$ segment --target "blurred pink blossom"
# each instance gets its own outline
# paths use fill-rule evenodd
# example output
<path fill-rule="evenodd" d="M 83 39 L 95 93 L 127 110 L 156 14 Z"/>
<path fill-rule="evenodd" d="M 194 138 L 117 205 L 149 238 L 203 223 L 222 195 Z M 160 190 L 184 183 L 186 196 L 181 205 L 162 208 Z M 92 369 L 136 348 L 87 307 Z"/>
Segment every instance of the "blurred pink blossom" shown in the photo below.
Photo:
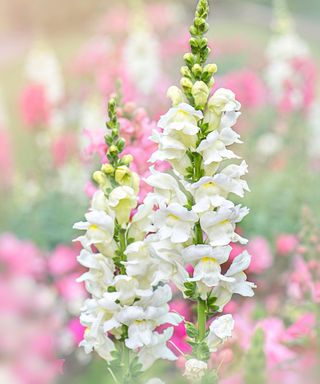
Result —
<path fill-rule="evenodd" d="M 277 237 L 276 242 L 276 250 L 278 254 L 282 255 L 286 255 L 292 253 L 296 248 L 298 244 L 298 240 L 296 235 L 290 234 L 281 234 Z"/>
<path fill-rule="evenodd" d="M 30 130 L 45 126 L 48 123 L 50 115 L 50 106 L 47 99 L 45 89 L 42 85 L 34 84 L 28 84 L 23 90 L 20 97 L 20 109 L 23 121 Z"/>

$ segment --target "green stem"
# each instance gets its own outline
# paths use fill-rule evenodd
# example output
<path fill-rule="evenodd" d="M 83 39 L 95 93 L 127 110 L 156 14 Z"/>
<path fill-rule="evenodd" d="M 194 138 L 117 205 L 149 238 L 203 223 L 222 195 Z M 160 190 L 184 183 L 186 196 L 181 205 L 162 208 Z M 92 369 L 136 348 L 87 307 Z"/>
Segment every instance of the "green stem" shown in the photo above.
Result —
<path fill-rule="evenodd" d="M 194 229 L 195 233 L 195 243 L 198 244 L 203 244 L 203 234 L 202 229 L 200 223 L 200 221 L 198 221 L 195 225 Z"/>
<path fill-rule="evenodd" d="M 199 298 L 198 301 L 197 309 L 198 325 L 198 333 L 199 341 L 201 341 L 205 338 L 206 328 L 206 302 L 203 300 Z"/>
<path fill-rule="evenodd" d="M 121 228 L 119 230 L 119 243 L 120 257 L 121 261 L 127 261 L 126 256 L 124 252 L 125 252 L 127 246 L 126 241 L 126 237 L 125 230 Z M 123 264 L 120 268 L 121 275 L 122 274 L 126 274 L 125 266 Z"/>

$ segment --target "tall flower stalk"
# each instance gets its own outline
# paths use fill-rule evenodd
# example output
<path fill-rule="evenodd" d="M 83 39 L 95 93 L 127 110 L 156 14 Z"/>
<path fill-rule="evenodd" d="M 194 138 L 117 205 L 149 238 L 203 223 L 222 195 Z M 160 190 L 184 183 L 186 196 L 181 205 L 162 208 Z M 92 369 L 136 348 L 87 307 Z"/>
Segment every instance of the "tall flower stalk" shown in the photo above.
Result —
<path fill-rule="evenodd" d="M 153 207 L 145 206 L 138 208 L 139 176 L 129 168 L 133 159 L 131 155 L 121 155 L 125 146 L 125 140 L 121 138 L 115 99 L 110 99 L 108 106 L 109 117 L 105 139 L 107 145 L 106 162 L 93 175 L 93 179 L 99 187 L 92 200 L 91 207 L 85 216 L 86 221 L 74 224 L 74 228 L 86 232 L 75 240 L 81 242 L 83 248 L 78 258 L 79 263 L 89 270 L 78 279 L 85 282 L 86 288 L 91 296 L 83 305 L 80 321 L 86 328 L 84 339 L 81 344 L 88 354 L 94 350 L 108 363 L 108 370 L 115 383 L 140 383 L 144 372 L 159 358 L 171 360 L 176 360 L 175 356 L 165 344 L 172 336 L 173 328 L 168 328 L 160 334 L 156 329 L 161 325 L 166 324 L 177 325 L 181 320 L 181 316 L 170 312 L 168 303 L 172 296 L 170 287 L 160 283 L 162 279 L 161 267 L 158 262 L 152 259 L 147 246 L 143 241 L 146 234 L 151 230 L 148 218 L 149 210 Z"/>
<path fill-rule="evenodd" d="M 152 200 L 158 207 L 152 217 L 154 232 L 147 237 L 155 259 L 161 260 L 162 265 L 167 264 L 167 280 L 172 280 L 183 293 L 185 298 L 197 303 L 197 324 L 185 322 L 192 353 L 187 358 L 185 373 L 186 378 L 192 381 L 214 382 L 216 373 L 208 368 L 211 353 L 231 335 L 234 324 L 233 318 L 229 314 L 218 316 L 235 292 L 243 296 L 252 296 L 254 284 L 246 281 L 245 271 L 250 263 L 250 255 L 245 251 L 234 259 L 226 273 L 222 274 L 222 265 L 228 262 L 232 242 L 248 243 L 236 231 L 236 225 L 248 213 L 248 209 L 229 200 L 229 193 L 242 197 L 249 189 L 246 182 L 240 178 L 247 173 L 247 165 L 244 160 L 238 165 L 230 162 L 240 158 L 229 148 L 232 144 L 241 143 L 239 135 L 232 129 L 240 114 L 240 103 L 236 100 L 233 92 L 227 89 L 218 89 L 211 96 L 217 66 L 207 62 L 210 51 L 205 35 L 209 28 L 207 20 L 209 9 L 207 0 L 199 0 L 193 24 L 190 28 L 190 52 L 184 55 L 185 64 L 181 69 L 182 76 L 180 89 L 174 86 L 169 88 L 168 95 L 172 101 L 172 108 L 160 118 L 158 125 L 161 131 L 155 131 L 152 138 L 158 145 L 158 149 L 151 158 L 150 162 L 166 161 L 171 164 L 172 170 L 168 175 L 154 171 L 147 181 L 155 190 L 145 201 Z M 188 274 L 187 265 L 192 265 L 193 272 Z M 213 319 L 209 327 L 207 322 Z"/>

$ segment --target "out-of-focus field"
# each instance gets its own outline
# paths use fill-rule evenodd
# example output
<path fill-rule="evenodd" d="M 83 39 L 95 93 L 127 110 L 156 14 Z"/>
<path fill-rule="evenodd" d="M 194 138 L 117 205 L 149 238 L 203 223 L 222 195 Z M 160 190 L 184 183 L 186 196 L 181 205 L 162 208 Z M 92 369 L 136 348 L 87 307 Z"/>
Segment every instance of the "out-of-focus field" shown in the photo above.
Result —
<path fill-rule="evenodd" d="M 123 72 L 122 87 L 125 102 L 134 101 L 145 110 L 151 120 L 157 120 L 168 108 L 164 85 L 177 84 L 180 77 L 179 70 L 186 45 L 187 27 L 192 19 L 194 0 L 160 1 L 159 7 L 169 7 L 164 15 L 171 19 L 166 26 L 163 19 L 148 26 L 159 47 L 159 80 L 147 95 L 127 75 L 123 55 L 128 37 L 136 32 L 133 19 L 137 17 L 147 18 L 153 10 L 145 11 L 158 1 L 80 1 L 2 0 L 0 4 L 0 95 L 4 118 L 0 118 L 0 126 L 7 141 L 2 139 L 0 171 L 3 176 L 0 187 L 0 275 L 4 281 L 0 297 L 0 311 L 7 308 L 2 291 L 19 295 L 11 282 L 30 287 L 30 295 L 22 300 L 31 300 L 35 291 L 43 290 L 48 295 L 39 299 L 39 308 L 31 308 L 37 320 L 34 332 L 51 350 L 45 352 L 37 345 L 32 352 L 35 356 L 48 354 L 41 368 L 53 374 L 34 382 L 31 373 L 23 384 L 60 382 L 65 383 L 109 383 L 105 363 L 95 357 L 89 358 L 76 348 L 83 330 L 77 322 L 79 309 L 86 293 L 74 282 L 83 270 L 75 263 L 79 249 L 71 243 L 75 235 L 71 225 L 81 219 L 88 205 L 87 190 L 91 172 L 99 162 L 99 156 L 95 153 L 86 158 L 82 152 L 86 144 L 84 120 L 103 123 L 103 106 L 110 92 L 116 89 L 115 81 Z M 234 343 L 227 344 L 226 358 L 219 354 L 218 361 L 230 359 L 230 373 L 244 372 L 242 364 L 250 345 L 242 343 L 241 334 L 249 331 L 242 323 L 250 323 L 252 330 L 259 321 L 266 328 L 282 330 L 281 338 L 269 336 L 264 354 L 271 377 L 290 384 L 289 368 L 277 376 L 279 367 L 292 361 L 292 356 L 299 361 L 295 366 L 303 371 L 314 358 L 319 320 L 320 272 L 312 280 L 313 291 L 290 296 L 298 283 L 293 275 L 299 271 L 298 258 L 308 268 L 320 271 L 320 241 L 319 233 L 320 211 L 320 150 L 310 153 L 312 138 L 310 121 L 320 129 L 320 25 L 320 2 L 316 0 L 305 2 L 297 0 L 288 1 L 299 34 L 308 46 L 315 73 L 312 117 L 307 109 L 281 114 L 270 97 L 264 74 L 267 66 L 266 49 L 273 33 L 271 29 L 272 9 L 270 1 L 217 0 L 212 2 L 209 41 L 212 48 L 211 56 L 219 68 L 217 83 L 239 91 L 243 97 L 241 122 L 239 128 L 244 144 L 240 152 L 249 165 L 248 182 L 252 191 L 243 201 L 252 211 L 240 229 L 256 244 L 252 249 L 253 257 L 259 260 L 250 272 L 258 285 L 255 301 L 244 315 L 238 302 L 240 329 Z M 53 108 L 59 119 L 29 125 L 23 117 L 27 107 L 31 110 L 34 119 L 39 111 L 39 94 L 22 107 L 22 93 L 32 83 L 26 72 L 26 60 L 40 39 L 58 61 L 63 81 L 63 96 Z M 314 321 L 307 331 L 299 330 L 299 337 L 285 341 L 284 333 L 299 321 L 302 316 L 311 316 Z M 179 368 L 170 368 L 163 362 L 152 372 L 170 383 L 179 382 Z M 0 379 L 14 363 L 16 344 L 0 366 Z M 18 264 L 37 259 L 37 272 L 26 270 L 17 275 Z M 54 364 L 56 356 L 66 360 L 64 376 L 58 375 Z M 229 380 L 228 363 L 221 368 L 226 384 L 245 382 Z M 28 351 L 17 348 L 20 360 Z M 95 108 L 90 109 L 95 102 L 100 108 L 97 119 Z M 21 322 L 25 315 L 19 308 L 17 316 Z M 24 248 L 24 240 L 34 249 Z M 306 358 L 302 363 L 298 358 L 300 353 Z M 272 353 L 273 349 L 278 351 L 276 358 Z"/>

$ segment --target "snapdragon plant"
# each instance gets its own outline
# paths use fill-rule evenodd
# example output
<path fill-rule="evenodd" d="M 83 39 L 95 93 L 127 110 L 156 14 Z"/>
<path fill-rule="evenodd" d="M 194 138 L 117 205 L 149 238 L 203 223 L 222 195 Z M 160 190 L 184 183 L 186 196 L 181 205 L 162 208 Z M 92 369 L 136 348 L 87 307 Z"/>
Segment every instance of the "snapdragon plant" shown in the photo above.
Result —
<path fill-rule="evenodd" d="M 131 155 L 120 156 L 126 144 L 121 135 L 115 99 L 110 99 L 108 106 L 109 117 L 105 139 L 107 145 L 106 160 L 99 170 L 93 173 L 93 179 L 99 187 L 93 197 L 90 209 L 85 215 L 86 221 L 74 224 L 74 228 L 86 232 L 75 240 L 81 242 L 83 248 L 78 258 L 79 263 L 89 269 L 78 280 L 84 282 L 90 298 L 85 301 L 81 312 L 80 321 L 86 328 L 83 340 L 80 344 L 87 354 L 95 350 L 107 363 L 110 375 L 115 383 L 128 384 L 133 382 L 142 383 L 143 373 L 159 358 L 175 361 L 176 357 L 166 344 L 172 335 L 173 327 L 166 328 L 161 334 L 156 330 L 160 325 L 167 324 L 177 325 L 182 319 L 178 314 L 170 313 L 168 304 L 172 296 L 170 286 L 161 283 L 162 279 L 161 269 L 158 262 L 150 257 L 149 251 L 143 240 L 151 228 L 147 218 L 148 210 L 138 208 L 139 176 L 129 168 L 133 159 Z"/>
<path fill-rule="evenodd" d="M 247 165 L 245 161 L 234 165 L 233 160 L 240 159 L 229 147 L 236 143 L 241 143 L 239 134 L 232 129 L 240 114 L 240 104 L 231 90 L 220 88 L 212 93 L 217 65 L 207 62 L 210 52 L 206 35 L 209 28 L 207 21 L 209 9 L 208 0 L 199 0 L 193 24 L 190 28 L 190 51 L 184 55 L 185 65 L 181 67 L 181 88 L 169 87 L 168 94 L 172 101 L 172 108 L 160 118 L 158 125 L 160 131 L 155 131 L 152 138 L 158 145 L 158 149 L 151 158 L 150 162 L 167 161 L 171 166 L 171 172 L 164 174 L 153 169 L 148 181 L 155 190 L 145 200 L 153 199 L 158 208 L 153 215 L 154 232 L 147 237 L 154 257 L 172 266 L 166 279 L 174 282 L 187 300 L 195 301 L 197 308 L 197 320 L 195 324 L 189 322 L 185 323 L 192 351 L 186 362 L 185 377 L 191 381 L 214 382 L 216 378 L 216 371 L 210 367 L 210 356 L 232 333 L 234 321 L 230 314 L 220 315 L 234 293 L 244 296 L 252 296 L 254 284 L 246 281 L 245 271 L 250 263 L 250 255 L 245 251 L 234 259 L 228 269 L 222 266 L 228 262 L 232 242 L 248 243 L 236 231 L 236 225 L 249 212 L 248 208 L 233 204 L 228 195 L 233 194 L 243 197 L 245 191 L 249 191 L 248 185 L 241 177 L 247 173 Z M 186 270 L 187 265 L 193 266 L 193 271 L 190 275 Z M 226 273 L 222 273 L 222 269 L 227 269 Z"/>

